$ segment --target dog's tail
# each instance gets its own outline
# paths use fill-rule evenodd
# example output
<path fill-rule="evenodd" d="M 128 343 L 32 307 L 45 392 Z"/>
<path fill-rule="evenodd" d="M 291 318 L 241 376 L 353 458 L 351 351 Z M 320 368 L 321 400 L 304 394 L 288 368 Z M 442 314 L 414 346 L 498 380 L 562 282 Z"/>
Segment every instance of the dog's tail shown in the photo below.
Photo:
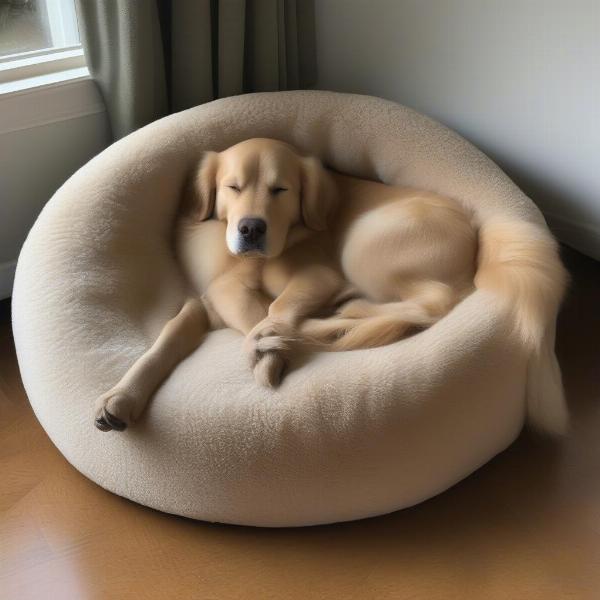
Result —
<path fill-rule="evenodd" d="M 534 427 L 551 434 L 564 434 L 568 427 L 568 413 L 565 401 L 560 371 L 554 349 L 556 316 L 566 288 L 568 275 L 559 258 L 558 245 L 546 229 L 535 224 L 520 222 L 494 222 L 482 226 L 480 230 L 478 268 L 475 278 L 475 288 L 489 291 L 512 312 L 514 331 L 530 354 L 527 377 L 527 408 L 528 420 Z"/>
<path fill-rule="evenodd" d="M 376 316 L 354 319 L 339 317 L 335 317 L 328 319 L 307 319 L 301 325 L 301 330 L 303 345 L 322 351 L 344 351 L 362 348 L 372 348 L 377 347 L 395 342 L 402 338 L 410 327 L 410 323 L 394 314 L 383 314 Z"/>
<path fill-rule="evenodd" d="M 356 349 L 377 347 L 395 342 L 403 338 L 410 330 L 429 327 L 451 308 L 450 298 L 458 298 L 447 285 L 437 282 L 428 282 L 428 304 L 411 300 L 377 305 L 377 313 L 369 315 L 346 317 L 342 314 L 328 319 L 307 319 L 301 325 L 302 339 L 315 349 L 330 351 L 343 351 Z"/>

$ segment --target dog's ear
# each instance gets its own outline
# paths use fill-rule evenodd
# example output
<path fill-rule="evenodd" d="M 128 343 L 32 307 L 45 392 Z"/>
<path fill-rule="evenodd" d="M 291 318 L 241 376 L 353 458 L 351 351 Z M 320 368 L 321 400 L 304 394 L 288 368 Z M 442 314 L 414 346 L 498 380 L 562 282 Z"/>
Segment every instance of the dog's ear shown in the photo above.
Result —
<path fill-rule="evenodd" d="M 198 166 L 190 175 L 185 185 L 183 203 L 183 212 L 194 220 L 202 221 L 206 220 L 212 216 L 214 210 L 216 194 L 216 177 L 219 159 L 219 153 L 211 151 L 205 152 Z"/>
<path fill-rule="evenodd" d="M 317 158 L 311 157 L 301 158 L 301 207 L 304 224 L 310 229 L 323 232 L 327 227 L 329 218 L 335 207 L 337 198 L 336 189 L 333 179 Z"/>

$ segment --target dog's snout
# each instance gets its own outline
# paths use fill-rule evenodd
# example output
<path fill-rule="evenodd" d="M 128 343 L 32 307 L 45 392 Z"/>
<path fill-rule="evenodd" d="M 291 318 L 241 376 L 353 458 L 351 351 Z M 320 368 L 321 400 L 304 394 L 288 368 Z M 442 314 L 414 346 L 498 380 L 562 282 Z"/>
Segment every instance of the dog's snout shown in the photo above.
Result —
<path fill-rule="evenodd" d="M 267 229 L 267 224 L 262 218 L 242 218 L 238 224 L 238 230 L 245 240 L 249 242 L 255 242 L 262 238 L 265 234 Z"/>

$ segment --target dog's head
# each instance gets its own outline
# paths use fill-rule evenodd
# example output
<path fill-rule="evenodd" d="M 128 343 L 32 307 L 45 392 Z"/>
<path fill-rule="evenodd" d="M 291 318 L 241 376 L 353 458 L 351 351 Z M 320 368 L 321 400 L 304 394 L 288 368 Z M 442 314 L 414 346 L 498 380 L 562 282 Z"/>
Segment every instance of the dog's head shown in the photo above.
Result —
<path fill-rule="evenodd" d="M 277 256 L 284 250 L 290 229 L 298 225 L 319 231 L 326 230 L 328 218 L 334 208 L 335 194 L 333 181 L 318 159 L 311 157 L 302 157 L 288 144 L 273 139 L 255 138 L 244 141 L 221 152 L 206 152 L 188 184 L 186 201 L 188 213 L 197 220 L 216 218 L 227 222 L 226 239 L 228 250 L 235 255 L 253 255 L 271 257 Z"/>

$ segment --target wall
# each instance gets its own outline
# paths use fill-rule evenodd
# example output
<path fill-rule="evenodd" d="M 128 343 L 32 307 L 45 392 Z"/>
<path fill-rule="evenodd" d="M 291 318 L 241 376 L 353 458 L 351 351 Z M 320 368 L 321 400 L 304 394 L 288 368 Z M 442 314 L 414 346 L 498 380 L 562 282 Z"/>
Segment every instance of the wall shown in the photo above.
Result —
<path fill-rule="evenodd" d="M 318 88 L 377 95 L 409 105 L 451 126 L 493 157 L 540 206 L 560 239 L 600 260 L 600 4 L 599 0 L 390 0 L 319 0 L 316 4 L 317 34 Z"/>
<path fill-rule="evenodd" d="M 0 98 L 0 299 L 10 296 L 16 262 L 22 243 L 40 211 L 51 196 L 70 175 L 109 143 L 110 133 L 105 109 L 94 83 L 88 79 L 63 86 L 53 87 L 30 93 Z"/>

